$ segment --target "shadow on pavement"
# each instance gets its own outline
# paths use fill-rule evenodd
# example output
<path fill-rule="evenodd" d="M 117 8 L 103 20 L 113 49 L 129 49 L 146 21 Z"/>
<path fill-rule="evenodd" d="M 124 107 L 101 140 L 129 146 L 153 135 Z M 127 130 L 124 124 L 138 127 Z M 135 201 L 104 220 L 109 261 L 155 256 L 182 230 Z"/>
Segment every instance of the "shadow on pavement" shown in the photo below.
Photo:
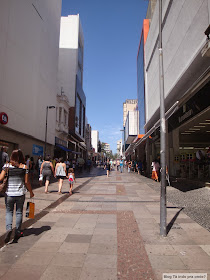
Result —
<path fill-rule="evenodd" d="M 166 230 L 167 234 L 168 234 L 174 225 L 175 222 L 177 218 L 183 209 L 184 211 L 184 208 L 181 208 L 175 215 L 171 220 L 167 226 Z M 177 207 L 166 207 L 169 208 L 179 208 Z M 177 229 L 177 226 L 176 227 Z"/>

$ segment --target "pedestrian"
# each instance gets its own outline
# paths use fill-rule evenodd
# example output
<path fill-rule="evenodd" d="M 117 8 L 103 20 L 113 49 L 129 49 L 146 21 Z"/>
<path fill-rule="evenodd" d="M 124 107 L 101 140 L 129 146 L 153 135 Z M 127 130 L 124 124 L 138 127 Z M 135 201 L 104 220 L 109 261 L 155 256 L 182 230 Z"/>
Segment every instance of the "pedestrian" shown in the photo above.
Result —
<path fill-rule="evenodd" d="M 131 169 L 131 162 L 129 160 L 128 165 L 128 173 L 130 173 Z"/>
<path fill-rule="evenodd" d="M 136 166 L 137 170 L 138 170 L 138 174 L 139 174 L 143 175 L 142 174 L 143 165 L 141 160 L 140 159 Z"/>
<path fill-rule="evenodd" d="M 157 159 L 155 159 L 152 163 L 151 168 L 152 166 L 152 179 L 158 182 L 159 180 L 159 175 L 160 165 Z"/>
<path fill-rule="evenodd" d="M 67 169 L 67 172 L 70 167 L 70 163 L 68 159 L 67 158 L 64 162 L 66 165 L 66 171 Z"/>
<path fill-rule="evenodd" d="M 111 167 L 111 165 L 109 159 L 107 159 L 107 162 L 105 164 L 104 169 L 108 170 L 107 171 L 107 176 L 108 178 L 110 173 Z"/>
<path fill-rule="evenodd" d="M 35 164 L 34 159 L 35 158 L 31 157 L 31 166 L 29 172 L 31 181 L 32 183 L 34 178 Z"/>
<path fill-rule="evenodd" d="M 23 154 L 21 150 L 13 150 L 10 158 L 10 162 L 5 164 L 2 169 L 0 176 L 0 181 L 3 180 L 8 169 L 8 183 L 7 187 L 5 200 L 6 208 L 6 230 L 5 243 L 9 242 L 12 232 L 13 215 L 14 209 L 15 204 L 16 206 L 16 227 L 15 232 L 14 241 L 16 241 L 24 234 L 21 230 L 23 211 L 23 207 L 25 199 L 25 194 L 28 190 L 30 193 L 30 197 L 31 199 L 34 195 L 29 179 L 29 171 L 25 163 Z"/>
<path fill-rule="evenodd" d="M 120 166 L 120 162 L 118 158 L 117 163 L 117 171 L 119 171 Z"/>
<path fill-rule="evenodd" d="M 121 174 L 123 171 L 123 167 L 124 163 L 122 158 L 121 156 L 120 163 L 120 170 Z"/>
<path fill-rule="evenodd" d="M 8 148 L 7 146 L 3 146 L 1 147 L 0 156 L 0 172 L 2 171 L 2 167 L 3 167 L 5 163 L 9 162 L 9 157 L 7 152 Z"/>
<path fill-rule="evenodd" d="M 25 156 L 25 161 L 28 169 L 30 170 L 31 168 L 31 163 L 30 156 L 28 155 Z"/>
<path fill-rule="evenodd" d="M 48 192 L 48 188 L 50 181 L 51 175 L 53 174 L 54 177 L 54 168 L 50 160 L 51 159 L 50 156 L 46 156 L 46 157 L 41 166 L 40 171 L 40 175 L 42 175 L 44 181 L 45 178 L 45 192 L 46 194 L 50 192 Z"/>
<path fill-rule="evenodd" d="M 72 192 L 74 182 L 76 182 L 74 170 L 73 168 L 69 168 L 68 173 L 67 179 L 68 177 L 69 180 L 69 184 L 70 186 L 69 193 L 71 196 Z"/>
<path fill-rule="evenodd" d="M 56 164 L 55 171 L 55 176 L 58 180 L 58 193 L 60 194 L 63 192 L 61 192 L 63 184 L 63 181 L 66 177 L 66 163 L 65 165 L 64 160 L 63 158 L 59 158 L 59 162 Z"/>

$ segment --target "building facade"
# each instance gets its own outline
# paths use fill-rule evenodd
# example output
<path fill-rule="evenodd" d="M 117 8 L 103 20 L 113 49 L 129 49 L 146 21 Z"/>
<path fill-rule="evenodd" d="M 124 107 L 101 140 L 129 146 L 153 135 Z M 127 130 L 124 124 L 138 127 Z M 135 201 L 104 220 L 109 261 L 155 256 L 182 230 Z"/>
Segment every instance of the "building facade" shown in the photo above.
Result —
<path fill-rule="evenodd" d="M 95 153 L 98 153 L 98 149 L 99 137 L 99 132 L 96 130 L 92 130 L 91 133 L 91 140 L 92 146 L 95 151 Z"/>
<path fill-rule="evenodd" d="M 70 157 L 74 158 L 77 153 L 85 159 L 87 155 L 86 154 L 87 151 L 85 141 L 86 113 L 86 98 L 85 94 L 83 90 L 83 63 L 84 43 L 84 39 L 82 27 L 79 15 L 70 15 L 67 17 L 61 17 L 60 41 L 59 58 L 59 67 L 58 78 L 59 88 L 62 88 L 64 93 L 68 98 L 70 106 L 69 111 L 69 125 L 68 148 L 75 153 L 70 153 Z"/>
<path fill-rule="evenodd" d="M 130 111 L 134 111 L 136 109 L 137 105 L 137 99 L 127 99 L 123 104 L 123 125 L 125 128 L 125 124 L 128 112 Z"/>
<path fill-rule="evenodd" d="M 9 155 L 13 149 L 18 148 L 22 149 L 23 153 L 33 156 L 43 155 L 43 151 L 45 146 L 46 120 L 46 110 L 47 106 L 56 106 L 58 61 L 59 49 L 60 18 L 61 14 L 61 0 L 31 1 L 1 1 L 0 6 L 0 17 L 1 35 L 0 58 L 1 63 L 0 68 L 0 113 L 1 117 L 0 126 L 0 145 L 5 145 L 9 147 Z M 55 137 L 55 129 L 56 109 L 51 109 L 48 113 L 47 125 L 48 123 L 46 142 L 47 154 L 53 155 L 54 151 Z"/>
<path fill-rule="evenodd" d="M 163 21 L 162 25 L 163 39 L 163 59 L 166 130 L 166 161 L 168 169 L 170 175 L 188 178 L 202 178 L 209 177 L 209 169 L 208 152 L 210 140 L 210 134 L 209 130 L 210 122 L 210 100 L 209 96 L 210 88 L 210 73 L 209 42 L 208 35 L 209 31 L 210 2 L 207 0 L 199 0 L 195 1 L 187 0 L 181 1 L 163 1 Z M 158 23 L 159 17 L 159 6 L 156 4 L 152 18 L 145 48 L 145 137 L 142 138 L 139 144 L 146 140 L 147 144 L 146 150 L 148 171 L 149 172 L 151 162 L 160 156 L 160 104 L 159 81 Z M 151 139 L 147 138 L 151 135 Z"/>

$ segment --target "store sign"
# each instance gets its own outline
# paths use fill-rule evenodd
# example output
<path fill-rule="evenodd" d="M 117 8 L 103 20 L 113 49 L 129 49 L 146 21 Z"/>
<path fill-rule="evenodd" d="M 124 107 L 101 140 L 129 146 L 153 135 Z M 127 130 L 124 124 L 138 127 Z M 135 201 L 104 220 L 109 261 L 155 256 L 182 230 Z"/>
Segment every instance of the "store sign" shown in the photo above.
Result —
<path fill-rule="evenodd" d="M 55 145 L 60 145 L 65 147 L 69 146 L 68 145 L 67 141 L 65 141 L 57 137 L 55 137 Z"/>
<path fill-rule="evenodd" d="M 8 122 L 8 115 L 6 113 L 2 112 L 0 114 L 0 123 L 4 125 L 6 125 Z"/>
<path fill-rule="evenodd" d="M 42 156 L 43 156 L 43 147 L 38 145 L 33 144 L 33 148 L 32 153 L 33 155 Z"/>

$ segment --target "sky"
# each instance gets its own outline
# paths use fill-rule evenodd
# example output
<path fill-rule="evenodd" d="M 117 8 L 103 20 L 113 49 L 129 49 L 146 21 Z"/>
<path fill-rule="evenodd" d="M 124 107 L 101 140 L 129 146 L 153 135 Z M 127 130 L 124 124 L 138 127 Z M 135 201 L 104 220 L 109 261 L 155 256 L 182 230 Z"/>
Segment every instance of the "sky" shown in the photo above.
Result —
<path fill-rule="evenodd" d="M 128 99 L 137 99 L 137 70 L 136 61 L 143 21 L 146 15 L 148 0 L 91 0 L 62 0 L 62 17 L 79 13 L 84 35 L 84 58 L 83 81 L 83 89 L 86 96 L 86 115 L 89 123 L 93 130 L 99 130 L 99 138 L 101 142 L 109 143 L 113 153 L 116 153 L 117 145 L 117 141 L 122 139 L 123 119 L 123 103 Z"/>

